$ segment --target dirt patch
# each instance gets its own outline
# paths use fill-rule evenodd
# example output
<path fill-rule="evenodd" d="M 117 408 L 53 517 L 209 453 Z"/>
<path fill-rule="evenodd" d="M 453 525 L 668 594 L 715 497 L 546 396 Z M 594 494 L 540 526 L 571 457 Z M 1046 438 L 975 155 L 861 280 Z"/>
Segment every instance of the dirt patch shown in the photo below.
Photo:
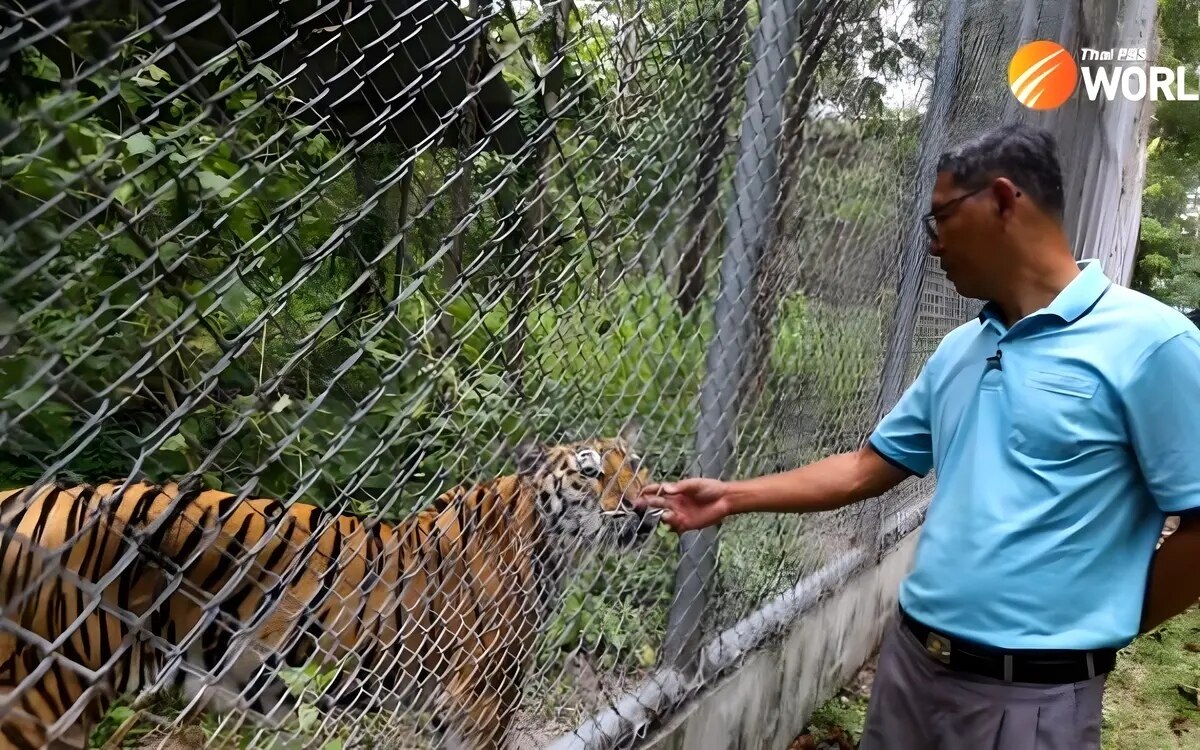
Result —
<path fill-rule="evenodd" d="M 870 658 L 845 687 L 813 713 L 806 732 L 796 737 L 787 750 L 855 750 L 861 737 L 877 662 L 877 653 Z"/>

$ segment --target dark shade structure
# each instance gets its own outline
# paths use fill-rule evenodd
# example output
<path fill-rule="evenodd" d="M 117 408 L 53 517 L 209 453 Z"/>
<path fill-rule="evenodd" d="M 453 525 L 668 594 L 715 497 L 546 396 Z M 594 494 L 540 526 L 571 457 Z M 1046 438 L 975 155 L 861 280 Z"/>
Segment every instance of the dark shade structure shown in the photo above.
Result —
<path fill-rule="evenodd" d="M 220 76 L 204 75 L 209 63 L 237 50 L 248 62 L 262 64 L 279 74 L 297 100 L 291 103 L 294 114 L 342 140 L 363 143 L 381 140 L 406 146 L 458 146 L 462 113 L 473 107 L 478 123 L 468 141 L 484 140 L 482 149 L 511 155 L 525 142 L 511 93 L 486 46 L 488 18 L 468 18 L 448 0 L 208 0 L 41 0 L 19 0 L 0 11 L 0 79 L 8 79 L 21 68 L 11 60 L 15 51 L 31 42 L 63 68 L 79 52 L 52 41 L 54 32 L 73 22 L 132 21 L 159 41 L 165 53 L 156 63 L 201 99 L 219 95 Z M 109 46 L 93 42 L 86 56 L 98 63 L 105 59 Z M 118 40 L 119 26 L 108 34 L 102 26 L 96 38 Z M 480 88 L 473 98 L 468 94 L 477 84 Z"/>

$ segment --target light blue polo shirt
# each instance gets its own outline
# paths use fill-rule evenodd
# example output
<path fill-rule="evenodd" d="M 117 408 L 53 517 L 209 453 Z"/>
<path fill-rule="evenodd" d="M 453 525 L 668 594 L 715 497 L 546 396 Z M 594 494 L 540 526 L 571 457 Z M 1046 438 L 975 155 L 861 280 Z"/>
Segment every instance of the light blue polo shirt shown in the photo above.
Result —
<path fill-rule="evenodd" d="M 934 468 L 938 483 L 920 534 L 913 568 L 900 590 L 900 603 L 912 616 L 938 631 L 1003 648 L 1082 648 L 1123 647 L 1138 633 L 1151 559 L 1166 515 L 1200 508 L 1200 332 L 1184 315 L 1146 296 L 1110 282 L 1096 261 L 1083 261 L 1080 273 L 1049 306 L 1006 328 L 991 306 L 944 338 L 919 375 L 870 438 L 870 444 L 889 461 L 921 476 Z"/>

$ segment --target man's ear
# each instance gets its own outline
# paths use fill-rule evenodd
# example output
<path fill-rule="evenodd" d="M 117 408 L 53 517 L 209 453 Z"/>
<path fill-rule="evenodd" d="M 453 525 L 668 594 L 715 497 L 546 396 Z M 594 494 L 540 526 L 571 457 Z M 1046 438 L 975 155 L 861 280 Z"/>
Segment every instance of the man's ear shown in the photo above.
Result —
<path fill-rule="evenodd" d="M 514 450 L 514 459 L 518 473 L 523 474 L 533 474 L 542 463 L 544 459 L 545 453 L 543 446 L 533 441 L 524 441 Z"/>
<path fill-rule="evenodd" d="M 1011 214 L 1015 207 L 1016 199 L 1021 195 L 1021 191 L 1012 181 L 1007 178 L 1002 177 L 995 179 L 991 187 L 991 190 L 997 202 L 997 211 L 1002 215 Z"/>

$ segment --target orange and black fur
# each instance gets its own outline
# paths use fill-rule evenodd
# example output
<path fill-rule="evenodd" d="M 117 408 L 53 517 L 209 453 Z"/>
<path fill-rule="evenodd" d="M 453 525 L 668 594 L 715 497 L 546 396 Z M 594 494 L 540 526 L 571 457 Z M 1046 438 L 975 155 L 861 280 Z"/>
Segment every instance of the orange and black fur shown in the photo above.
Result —
<path fill-rule="evenodd" d="M 336 707 L 433 710 L 449 746 L 500 748 L 519 700 L 523 673 L 536 635 L 560 597 L 572 545 L 626 548 L 642 543 L 658 519 L 634 510 L 631 501 L 649 479 L 625 438 L 523 449 L 516 474 L 449 491 L 417 514 L 395 525 L 327 513 L 312 505 L 242 498 L 226 492 L 143 482 L 39 486 L 0 493 L 0 748 L 81 747 L 114 696 L 175 685 L 210 708 L 250 710 L 270 724 L 293 710 L 277 671 L 314 663 L 339 672 L 321 700 Z"/>

